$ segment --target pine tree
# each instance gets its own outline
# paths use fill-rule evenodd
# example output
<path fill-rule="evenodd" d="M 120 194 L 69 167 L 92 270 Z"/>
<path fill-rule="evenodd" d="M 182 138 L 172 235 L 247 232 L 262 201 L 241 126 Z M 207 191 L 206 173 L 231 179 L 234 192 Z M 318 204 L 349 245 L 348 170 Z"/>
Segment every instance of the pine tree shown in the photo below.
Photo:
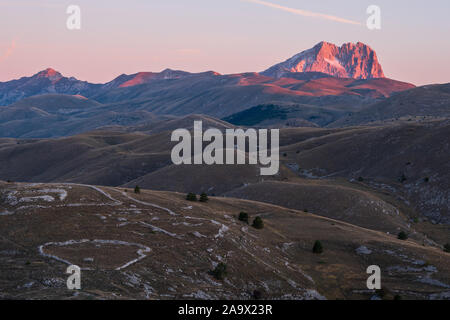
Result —
<path fill-rule="evenodd" d="M 249 217 L 247 213 L 245 212 L 240 212 L 238 219 L 241 221 L 246 222 L 248 225 L 249 223 Z"/>
<path fill-rule="evenodd" d="M 318 240 L 316 240 L 313 247 L 313 253 L 319 254 L 323 253 L 323 248 L 322 243 Z"/>
<path fill-rule="evenodd" d="M 444 245 L 444 251 L 450 253 L 450 243 L 448 243 Z"/>
<path fill-rule="evenodd" d="M 252 226 L 257 229 L 263 229 L 264 227 L 264 223 L 261 217 L 257 216 L 254 220 Z"/>
<path fill-rule="evenodd" d="M 401 231 L 400 233 L 399 231 L 398 238 L 398 239 L 402 240 L 406 240 L 408 239 L 408 235 L 403 231 Z"/>
<path fill-rule="evenodd" d="M 203 202 L 207 202 L 209 200 L 207 194 L 205 193 L 201 193 L 200 198 L 200 200 L 198 201 Z"/>
<path fill-rule="evenodd" d="M 134 189 L 134 193 L 139 194 L 140 194 L 140 188 L 137 184 Z"/>
<path fill-rule="evenodd" d="M 186 200 L 191 201 L 197 201 L 197 197 L 195 193 L 188 193 L 186 197 Z"/>

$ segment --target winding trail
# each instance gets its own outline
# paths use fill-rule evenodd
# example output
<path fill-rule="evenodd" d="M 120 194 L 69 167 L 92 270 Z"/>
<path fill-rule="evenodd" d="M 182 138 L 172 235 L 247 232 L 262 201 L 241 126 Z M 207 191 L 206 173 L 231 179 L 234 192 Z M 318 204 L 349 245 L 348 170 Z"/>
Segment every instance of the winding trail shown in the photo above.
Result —
<path fill-rule="evenodd" d="M 90 243 L 105 244 L 111 244 L 127 246 L 135 246 L 139 248 L 136 252 L 138 256 L 137 258 L 127 262 L 123 265 L 114 269 L 117 270 L 121 270 L 147 257 L 146 253 L 150 252 L 151 250 L 150 248 L 141 244 L 137 243 L 132 243 L 124 241 L 118 240 L 111 240 L 95 239 L 93 240 L 84 239 L 80 240 L 70 240 L 62 242 L 48 242 L 38 247 L 39 252 L 42 256 L 50 258 L 69 265 L 74 264 L 69 261 L 61 258 L 55 255 L 45 253 L 44 248 L 51 245 L 58 246 L 68 246 L 76 244 Z M 83 270 L 89 270 L 89 268 L 80 268 Z"/>
<path fill-rule="evenodd" d="M 137 203 L 147 206 L 149 206 L 163 210 L 169 213 L 169 214 L 173 216 L 177 216 L 180 214 L 177 214 L 171 210 L 167 208 L 160 206 L 156 204 L 142 201 L 136 199 L 130 196 L 125 192 L 121 192 L 122 195 L 131 200 Z"/>

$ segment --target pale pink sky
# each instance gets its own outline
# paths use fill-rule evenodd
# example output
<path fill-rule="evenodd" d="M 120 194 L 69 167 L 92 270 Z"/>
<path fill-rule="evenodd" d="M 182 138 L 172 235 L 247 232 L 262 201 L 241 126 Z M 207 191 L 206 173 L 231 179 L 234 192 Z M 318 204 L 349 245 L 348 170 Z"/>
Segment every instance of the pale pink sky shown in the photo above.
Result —
<path fill-rule="evenodd" d="M 376 50 L 387 77 L 419 84 L 450 82 L 450 43 L 448 39 L 450 20 L 447 16 L 450 11 L 450 0 L 424 0 L 376 0 L 382 11 L 382 30 L 370 31 L 365 26 L 366 8 L 375 1 L 355 0 L 323 0 L 309 1 L 287 0 L 124 0 L 1 0 L 0 9 L 0 82 L 33 74 L 48 67 L 52 67 L 65 75 L 92 82 L 106 82 L 123 73 L 129 74 L 141 71 L 160 71 L 166 68 L 179 69 L 194 72 L 212 70 L 222 73 L 233 73 L 264 70 L 270 66 L 314 45 L 323 40 L 340 45 L 345 42 L 364 42 Z M 66 7 L 71 4 L 80 5 L 82 13 L 82 29 L 70 32 L 66 27 Z M 268 1 L 272 5 L 265 5 L 260 3 Z"/>

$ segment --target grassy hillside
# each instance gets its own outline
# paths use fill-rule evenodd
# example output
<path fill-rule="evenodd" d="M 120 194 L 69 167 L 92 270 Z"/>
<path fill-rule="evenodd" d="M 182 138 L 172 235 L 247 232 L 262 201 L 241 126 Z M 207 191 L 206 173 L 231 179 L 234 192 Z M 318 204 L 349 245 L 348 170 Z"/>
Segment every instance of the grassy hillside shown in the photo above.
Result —
<path fill-rule="evenodd" d="M 137 195 L 130 189 L 69 184 L 32 184 L 0 183 L 0 298 L 81 299 L 176 299 L 197 298 L 249 299 L 257 295 L 267 299 L 368 299 L 378 294 L 366 288 L 367 266 L 375 264 L 381 267 L 385 292 L 384 299 L 393 299 L 395 295 L 408 299 L 437 299 L 445 297 L 450 276 L 450 255 L 437 247 L 423 244 L 413 240 L 399 241 L 396 236 L 355 226 L 351 224 L 295 210 L 253 201 L 212 197 L 205 203 L 187 201 L 184 194 L 143 190 Z M 75 294 L 66 289 L 66 266 L 74 262 L 82 268 L 82 290 Z M 257 216 L 263 217 L 264 229 L 256 229 L 236 218 L 240 211 L 247 211 L 251 221 Z M 226 274 L 210 274 L 220 262 L 226 265 Z M 320 240 L 324 249 L 321 254 L 313 253 L 312 248 L 316 240 Z"/>

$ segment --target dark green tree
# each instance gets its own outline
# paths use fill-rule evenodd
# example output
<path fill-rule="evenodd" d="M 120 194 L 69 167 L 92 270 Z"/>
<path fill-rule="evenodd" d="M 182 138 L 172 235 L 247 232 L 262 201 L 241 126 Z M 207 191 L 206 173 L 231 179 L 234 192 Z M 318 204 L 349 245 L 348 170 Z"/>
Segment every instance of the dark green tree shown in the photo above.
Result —
<path fill-rule="evenodd" d="M 186 200 L 191 201 L 197 201 L 197 197 L 195 193 L 188 193 L 186 197 Z"/>
<path fill-rule="evenodd" d="M 249 223 L 249 217 L 248 213 L 244 212 L 240 212 L 239 215 L 238 219 L 241 221 L 246 222 L 248 225 Z"/>
<path fill-rule="evenodd" d="M 137 184 L 134 189 L 134 193 L 139 194 L 140 194 L 140 188 Z"/>
<path fill-rule="evenodd" d="M 398 234 L 397 238 L 401 240 L 406 240 L 408 239 L 408 235 L 403 231 L 402 231 Z"/>
<path fill-rule="evenodd" d="M 252 226 L 257 229 L 263 229 L 264 227 L 264 223 L 261 217 L 257 216 L 253 221 Z"/>
<path fill-rule="evenodd" d="M 444 245 L 444 251 L 450 253 L 450 243 L 448 243 Z"/>
<path fill-rule="evenodd" d="M 313 249 L 312 248 L 313 253 L 319 254 L 323 253 L 323 248 L 322 243 L 318 240 L 316 240 L 314 244 Z"/>
<path fill-rule="evenodd" d="M 199 201 L 202 202 L 207 202 L 209 199 L 206 193 L 201 193 Z"/>

